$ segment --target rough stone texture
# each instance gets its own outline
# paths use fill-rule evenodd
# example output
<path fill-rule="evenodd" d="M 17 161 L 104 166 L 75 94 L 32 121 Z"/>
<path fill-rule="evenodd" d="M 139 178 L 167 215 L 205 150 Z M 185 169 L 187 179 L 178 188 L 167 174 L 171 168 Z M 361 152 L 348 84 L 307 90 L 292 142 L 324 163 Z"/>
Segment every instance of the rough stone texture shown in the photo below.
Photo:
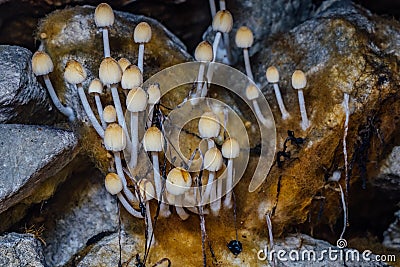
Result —
<path fill-rule="evenodd" d="M 31 61 L 32 53 L 28 50 L 24 48 L 16 46 L 0 45 L 0 60 L 2 63 L 0 66 L 0 123 L 8 123 L 41 124 L 48 123 L 54 120 L 54 113 L 48 98 L 46 90 L 37 81 L 31 69 Z"/>
<path fill-rule="evenodd" d="M 388 156 L 383 162 L 379 174 L 376 178 L 372 180 L 373 185 L 378 188 L 386 194 L 390 194 L 395 200 L 400 198 L 399 194 L 400 186 L 400 146 L 396 146 Z"/>
<path fill-rule="evenodd" d="M 117 230 L 118 224 L 118 209 L 116 199 L 109 194 L 105 189 L 104 184 L 104 176 L 97 171 L 86 171 L 81 169 L 76 171 L 72 177 L 59 190 L 55 197 L 50 200 L 48 204 L 43 207 L 41 214 L 31 219 L 32 224 L 40 220 L 46 230 L 43 234 L 43 238 L 47 244 L 44 250 L 45 259 L 48 266 L 62 266 L 72 259 L 72 257 L 86 246 L 94 243 L 103 237 L 109 235 Z M 51 218 L 51 220 L 45 219 L 42 218 Z"/>
<path fill-rule="evenodd" d="M 0 160 L 0 213 L 7 209 L 33 193 L 40 185 L 40 184 L 63 168 L 68 162 L 72 160 L 78 151 L 77 146 L 78 140 L 73 132 L 42 126 L 17 125 L 11 124 L 10 125 L 0 124 L 0 135 L 2 138 L 0 141 L 0 152 L 2 156 Z"/>
<path fill-rule="evenodd" d="M 31 267 L 42 267 L 46 266 L 44 260 L 43 252 L 42 247 L 40 241 L 35 238 L 30 234 L 9 233 L 4 235 L 0 236 L 0 266 L 15 267 L 24 267 L 22 266 Z"/>
<path fill-rule="evenodd" d="M 400 211 L 399 211 L 395 213 L 396 219 L 389 227 L 384 233 L 383 236 L 384 236 L 383 245 L 389 248 L 400 250 Z"/>

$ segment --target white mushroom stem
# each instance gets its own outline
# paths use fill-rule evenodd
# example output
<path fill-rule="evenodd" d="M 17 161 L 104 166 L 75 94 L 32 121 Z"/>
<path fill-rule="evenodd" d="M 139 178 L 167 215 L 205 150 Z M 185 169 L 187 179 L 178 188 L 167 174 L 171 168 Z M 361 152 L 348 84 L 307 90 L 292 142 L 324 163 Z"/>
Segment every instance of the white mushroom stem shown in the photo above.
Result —
<path fill-rule="evenodd" d="M 270 123 L 263 115 L 257 101 L 256 100 L 255 98 L 253 101 L 252 99 L 252 103 L 256 114 L 261 123 L 266 126 L 269 126 Z"/>
<path fill-rule="evenodd" d="M 231 49 L 230 44 L 229 35 L 228 33 L 224 33 L 223 36 L 223 40 L 226 52 L 226 57 L 227 55 L 226 61 L 225 61 L 227 64 L 231 62 L 232 58 L 231 53 Z"/>
<path fill-rule="evenodd" d="M 153 235 L 153 230 L 152 219 L 150 210 L 149 201 L 146 201 L 146 217 L 145 222 L 147 226 L 146 228 L 147 228 L 148 237 L 147 238 L 147 248 L 148 248 L 153 245 L 154 245 L 155 241 L 155 239 Z"/>
<path fill-rule="evenodd" d="M 77 90 L 81 101 L 85 111 L 92 125 L 101 138 L 104 138 L 104 130 L 103 128 L 98 121 L 93 112 L 88 102 L 87 98 L 83 89 L 82 84 L 77 84 Z"/>
<path fill-rule="evenodd" d="M 138 128 L 138 122 L 139 124 L 138 117 L 138 112 L 131 112 L 130 117 L 130 121 L 131 121 L 130 125 L 131 131 L 131 152 L 130 156 L 131 156 L 129 163 L 129 166 L 132 168 L 136 167 L 138 158 L 138 147 L 139 143 Z"/>
<path fill-rule="evenodd" d="M 286 109 L 280 92 L 279 85 L 276 83 L 274 83 L 273 86 L 275 94 L 278 104 L 282 117 L 283 120 L 287 119 L 290 116 Z"/>
<path fill-rule="evenodd" d="M 300 89 L 296 91 L 298 91 L 298 95 L 300 110 L 302 120 L 301 125 L 303 131 L 304 129 L 304 131 L 310 126 L 309 121 L 307 115 L 304 98 L 303 91 L 304 90 Z"/>
<path fill-rule="evenodd" d="M 186 220 L 188 219 L 190 215 L 186 212 L 182 206 L 183 202 L 184 195 L 182 194 L 183 195 L 175 196 L 175 205 L 176 211 L 178 215 L 182 220 Z"/>
<path fill-rule="evenodd" d="M 123 129 L 126 136 L 129 137 L 125 120 L 121 104 L 119 96 L 118 91 L 116 84 L 112 84 L 114 85 L 111 85 L 111 91 L 114 104 L 117 115 L 118 122 L 121 126 Z M 129 140 L 129 138 L 126 139 Z"/>
<path fill-rule="evenodd" d="M 274 248 L 274 244 L 272 228 L 272 224 L 270 216 L 270 212 L 267 212 L 266 216 L 266 220 L 268 229 L 269 237 L 269 242 L 270 248 L 269 246 L 269 251 L 272 251 Z M 272 258 L 272 265 L 275 266 L 275 260 L 276 259 Z"/>
<path fill-rule="evenodd" d="M 121 193 L 118 193 L 117 196 L 119 200 L 121 203 L 129 213 L 135 217 L 142 219 L 143 217 L 139 211 L 137 211 L 132 207 Z"/>
<path fill-rule="evenodd" d="M 342 231 L 340 237 L 340 239 L 342 239 L 346 230 L 347 226 L 347 214 L 348 214 L 346 202 L 344 193 L 341 185 L 338 183 L 339 188 L 340 190 L 341 200 L 343 208 L 344 218 L 344 223 Z"/>
<path fill-rule="evenodd" d="M 218 31 L 215 36 L 213 44 L 213 60 L 214 62 L 217 57 L 217 54 L 218 48 L 220 41 L 222 35 L 221 32 Z"/>
<path fill-rule="evenodd" d="M 207 83 L 204 83 L 201 92 L 200 97 L 204 97 L 207 95 L 208 87 L 211 82 L 213 75 L 214 69 L 214 65 L 212 64 L 211 63 L 208 67 L 206 75 L 207 79 Z M 218 48 L 221 38 L 221 32 L 218 31 L 215 36 L 213 44 L 213 58 L 212 62 L 216 62 L 215 61 L 217 57 Z"/>
<path fill-rule="evenodd" d="M 103 114 L 103 108 L 100 97 L 96 92 L 95 97 L 95 101 L 97 109 L 103 129 L 106 129 L 107 125 L 108 124 L 104 121 Z"/>
<path fill-rule="evenodd" d="M 233 159 L 228 159 L 227 170 L 226 189 L 227 194 L 226 195 L 224 202 L 224 206 L 228 208 L 231 208 L 232 204 L 231 197 L 232 199 L 233 181 Z"/>
<path fill-rule="evenodd" d="M 121 158 L 120 156 L 120 152 L 114 152 L 114 157 L 117 173 L 120 178 L 123 185 L 123 191 L 128 200 L 131 201 L 137 202 L 137 200 L 135 196 L 132 193 L 127 186 L 127 181 L 126 181 L 122 166 Z"/>
<path fill-rule="evenodd" d="M 348 128 L 350 112 L 349 107 L 349 101 L 350 97 L 348 93 L 344 93 L 344 97 L 343 104 L 345 112 L 344 137 L 343 135 L 343 151 L 345 167 L 345 191 L 346 201 L 342 204 L 347 207 L 348 201 L 348 185 L 349 181 L 348 168 L 348 160 L 347 145 L 346 141 L 348 132 Z M 347 225 L 347 209 L 344 209 L 345 215 L 345 225 Z M 345 231 L 345 226 L 344 228 L 341 237 L 341 239 Z"/>
<path fill-rule="evenodd" d="M 152 122 L 154 110 L 154 104 L 149 104 L 148 109 L 147 125 L 148 128 L 152 126 Z"/>
<path fill-rule="evenodd" d="M 164 202 L 161 202 L 160 207 L 160 216 L 166 218 L 170 216 L 171 214 L 170 209 L 169 211 L 169 206 L 166 202 L 166 197 L 164 196 L 162 196 L 162 201 Z"/>
<path fill-rule="evenodd" d="M 140 43 L 139 45 L 138 60 L 138 68 L 140 69 L 141 73 L 144 73 L 143 70 L 144 53 L 145 45 L 144 43 Z"/>
<path fill-rule="evenodd" d="M 153 171 L 154 175 L 154 180 L 156 195 L 157 199 L 161 199 L 161 194 L 162 186 L 161 179 L 160 175 L 159 166 L 158 152 L 151 152 L 152 156 Z"/>
<path fill-rule="evenodd" d="M 218 178 L 217 183 L 214 183 L 214 187 L 212 190 L 211 196 L 211 200 L 210 207 L 214 216 L 218 216 L 219 212 L 221 208 L 222 189 L 222 179 L 220 178 Z"/>
<path fill-rule="evenodd" d="M 210 9 L 211 13 L 211 17 L 214 17 L 216 13 L 216 9 L 215 0 L 209 0 Z"/>
<path fill-rule="evenodd" d="M 43 75 L 44 81 L 49 94 L 51 98 L 53 103 L 58 110 L 63 114 L 68 117 L 70 121 L 74 121 L 75 119 L 75 115 L 72 109 L 73 108 L 63 106 L 60 101 L 56 94 L 53 86 L 50 80 L 48 75 L 46 74 L 47 75 Z"/>
<path fill-rule="evenodd" d="M 201 62 L 200 65 L 197 80 L 197 86 L 196 91 L 194 95 L 195 98 L 197 98 L 201 96 L 202 90 L 203 79 L 205 68 L 205 63 Z M 197 99 L 195 99 L 191 101 L 192 106 L 193 105 L 195 105 L 200 101 Z"/>
<path fill-rule="evenodd" d="M 220 9 L 221 10 L 226 10 L 226 4 L 225 0 L 221 0 L 219 1 Z"/>
<path fill-rule="evenodd" d="M 244 48 L 243 51 L 244 60 L 246 73 L 249 78 L 253 81 L 254 81 L 254 79 L 251 68 L 250 63 L 249 53 L 248 48 Z"/>
<path fill-rule="evenodd" d="M 108 30 L 105 26 L 103 29 L 102 27 L 103 44 L 104 54 L 104 58 L 109 57 L 110 57 L 110 50 L 109 39 Z"/>
<path fill-rule="evenodd" d="M 211 171 L 210 171 L 208 176 L 208 180 L 203 197 L 202 204 L 205 205 L 206 203 L 210 199 L 211 193 L 215 186 L 213 186 L 213 182 L 215 177 L 215 172 Z"/>

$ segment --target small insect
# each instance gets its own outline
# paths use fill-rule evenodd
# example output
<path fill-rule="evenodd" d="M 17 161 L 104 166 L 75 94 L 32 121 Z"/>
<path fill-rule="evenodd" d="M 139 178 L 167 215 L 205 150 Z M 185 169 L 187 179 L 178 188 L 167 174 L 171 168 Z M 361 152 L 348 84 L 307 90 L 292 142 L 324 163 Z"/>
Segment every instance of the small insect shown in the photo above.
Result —
<path fill-rule="evenodd" d="M 290 151 L 286 151 L 287 149 L 287 143 L 290 141 L 292 145 L 296 145 L 298 147 L 303 144 L 304 144 L 305 140 L 304 138 L 298 137 L 296 138 L 294 134 L 294 131 L 288 130 L 287 133 L 288 133 L 288 137 L 285 140 L 283 146 L 283 150 L 277 152 L 277 161 L 276 159 L 279 168 L 282 168 L 285 158 L 290 159 L 291 153 L 290 155 Z M 283 160 L 280 159 L 283 157 Z"/>

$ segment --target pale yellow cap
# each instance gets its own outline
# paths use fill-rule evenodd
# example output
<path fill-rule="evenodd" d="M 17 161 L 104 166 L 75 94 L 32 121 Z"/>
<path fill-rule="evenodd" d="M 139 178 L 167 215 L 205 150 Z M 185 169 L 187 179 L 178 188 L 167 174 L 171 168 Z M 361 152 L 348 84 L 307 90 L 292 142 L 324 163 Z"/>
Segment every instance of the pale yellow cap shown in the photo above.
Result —
<path fill-rule="evenodd" d="M 92 80 L 89 86 L 88 90 L 89 94 L 94 93 L 102 94 L 103 92 L 103 85 L 99 79 L 97 78 L 96 78 Z"/>
<path fill-rule="evenodd" d="M 159 102 L 161 97 L 161 93 L 160 88 L 158 84 L 152 84 L 148 87 L 147 91 L 149 100 L 148 101 L 149 104 L 153 105 Z"/>
<path fill-rule="evenodd" d="M 140 87 L 136 87 L 138 88 L 131 89 L 128 94 L 126 100 L 126 105 L 127 109 L 131 112 L 138 112 L 143 111 L 146 109 L 148 98 L 146 92 Z"/>
<path fill-rule="evenodd" d="M 192 179 L 189 172 L 182 168 L 178 167 L 173 169 L 168 173 L 166 183 L 166 189 L 170 194 L 175 195 L 175 196 L 184 194 L 190 188 L 192 183 Z"/>
<path fill-rule="evenodd" d="M 86 78 L 87 76 L 86 71 L 78 61 L 74 60 L 69 60 L 66 65 L 64 72 L 64 77 L 67 82 L 73 84 L 79 84 L 83 82 Z"/>
<path fill-rule="evenodd" d="M 248 48 L 252 46 L 254 41 L 254 37 L 252 32 L 248 27 L 244 26 L 242 26 L 237 30 L 235 38 L 236 45 L 240 48 Z"/>
<path fill-rule="evenodd" d="M 202 138 L 211 138 L 216 137 L 219 135 L 220 127 L 219 120 L 217 116 L 212 112 L 206 112 L 200 118 L 198 127 L 199 129 L 199 133 Z"/>
<path fill-rule="evenodd" d="M 212 26 L 214 31 L 219 31 L 223 33 L 227 33 L 231 31 L 233 24 L 233 20 L 232 16 L 230 12 L 226 10 L 221 10 L 217 12 L 213 19 Z"/>
<path fill-rule="evenodd" d="M 306 87 L 306 82 L 307 84 L 306 77 L 303 71 L 299 70 L 297 70 L 293 73 L 292 78 L 292 85 L 294 89 L 302 89 Z"/>
<path fill-rule="evenodd" d="M 112 105 L 108 105 L 104 108 L 103 113 L 103 118 L 106 123 L 111 123 L 116 122 L 117 117 L 115 107 Z"/>
<path fill-rule="evenodd" d="M 123 185 L 121 180 L 119 176 L 115 173 L 108 173 L 105 178 L 105 187 L 108 192 L 113 195 L 115 195 L 121 192 L 123 188 Z"/>
<path fill-rule="evenodd" d="M 42 51 L 38 51 L 36 52 L 35 52 L 32 58 L 32 69 L 35 75 L 37 76 L 46 75 L 53 71 L 54 67 L 53 63 L 49 55 L 46 53 Z"/>
<path fill-rule="evenodd" d="M 249 100 L 253 100 L 258 98 L 259 96 L 259 92 L 257 88 L 254 84 L 249 84 L 246 89 L 246 98 Z"/>
<path fill-rule="evenodd" d="M 144 201 L 148 201 L 154 198 L 155 194 L 155 190 L 153 184 L 147 179 L 144 178 L 140 180 L 138 185 L 141 196 L 144 200 Z"/>
<path fill-rule="evenodd" d="M 121 126 L 116 123 L 111 123 L 106 129 L 104 135 L 104 144 L 106 149 L 110 151 L 117 152 L 122 151 L 126 146 L 126 137 L 124 132 Z"/>
<path fill-rule="evenodd" d="M 118 63 L 122 71 L 126 71 L 125 70 L 129 65 L 131 65 L 131 63 L 128 59 L 124 58 L 120 58 L 118 61 Z"/>
<path fill-rule="evenodd" d="M 122 77 L 122 71 L 117 61 L 111 57 L 107 57 L 102 60 L 102 61 L 99 68 L 99 77 L 101 81 L 104 85 L 107 85 L 116 84 L 120 82 Z"/>
<path fill-rule="evenodd" d="M 210 43 L 206 41 L 203 41 L 199 43 L 195 50 L 195 59 L 198 61 L 208 61 L 208 62 L 213 60 L 213 49 Z"/>
<path fill-rule="evenodd" d="M 278 83 L 279 81 L 279 73 L 278 69 L 274 66 L 270 66 L 266 71 L 266 77 L 268 82 L 271 83 Z"/>
<path fill-rule="evenodd" d="M 149 128 L 148 128 L 143 138 L 143 146 L 145 151 L 150 152 L 159 152 L 163 150 L 163 146 L 164 140 L 162 132 L 157 128 L 157 127 L 153 126 Z"/>
<path fill-rule="evenodd" d="M 222 154 L 224 158 L 231 159 L 236 158 L 238 157 L 240 152 L 240 148 L 239 144 L 237 140 L 233 138 L 229 138 L 223 143 L 222 148 Z"/>
<path fill-rule="evenodd" d="M 142 85 L 143 81 L 143 77 L 141 72 L 139 68 L 135 65 L 129 65 L 125 70 L 122 75 L 121 83 L 121 87 L 124 89 L 130 89 L 138 87 Z"/>
<path fill-rule="evenodd" d="M 148 43 L 150 40 L 152 36 L 152 32 L 151 28 L 149 24 L 145 22 L 141 22 L 135 27 L 134 32 L 134 39 L 135 43 Z"/>
<path fill-rule="evenodd" d="M 218 148 L 214 147 L 206 151 L 204 158 L 204 167 L 206 170 L 215 172 L 219 170 L 222 166 L 223 160 L 222 155 Z"/>
<path fill-rule="evenodd" d="M 113 25 L 114 21 L 114 13 L 111 7 L 106 3 L 102 3 L 98 5 L 95 10 L 95 16 L 94 14 L 95 23 L 97 27 L 108 27 Z"/>

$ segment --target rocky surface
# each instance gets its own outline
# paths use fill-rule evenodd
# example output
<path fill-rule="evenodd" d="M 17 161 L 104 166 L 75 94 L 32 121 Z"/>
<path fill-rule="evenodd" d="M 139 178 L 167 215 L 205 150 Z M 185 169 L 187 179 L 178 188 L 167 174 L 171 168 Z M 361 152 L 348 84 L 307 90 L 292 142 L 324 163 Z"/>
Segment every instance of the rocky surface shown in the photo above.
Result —
<path fill-rule="evenodd" d="M 383 245 L 389 248 L 400 250 L 400 211 L 399 211 L 395 213 L 396 220 L 395 218 L 395 220 L 389 227 L 387 231 L 384 232 L 383 237 L 384 235 Z"/>
<path fill-rule="evenodd" d="M 383 162 L 379 174 L 372 182 L 374 186 L 386 194 L 390 195 L 395 200 L 399 200 L 400 196 L 398 194 L 400 187 L 400 147 L 397 145 Z"/>
<path fill-rule="evenodd" d="M 54 121 L 54 117 L 55 113 L 48 99 L 46 90 L 39 84 L 31 70 L 31 61 L 32 53 L 28 50 L 19 46 L 0 45 L 0 60 L 2 63 L 0 66 L 0 123 L 14 123 L 37 124 L 46 124 Z"/>
<path fill-rule="evenodd" d="M 42 267 L 46 266 L 44 259 L 42 247 L 40 241 L 35 238 L 32 234 L 28 234 L 8 233 L 0 236 L 0 266 L 17 267 L 23 266 L 38 267 Z"/>

